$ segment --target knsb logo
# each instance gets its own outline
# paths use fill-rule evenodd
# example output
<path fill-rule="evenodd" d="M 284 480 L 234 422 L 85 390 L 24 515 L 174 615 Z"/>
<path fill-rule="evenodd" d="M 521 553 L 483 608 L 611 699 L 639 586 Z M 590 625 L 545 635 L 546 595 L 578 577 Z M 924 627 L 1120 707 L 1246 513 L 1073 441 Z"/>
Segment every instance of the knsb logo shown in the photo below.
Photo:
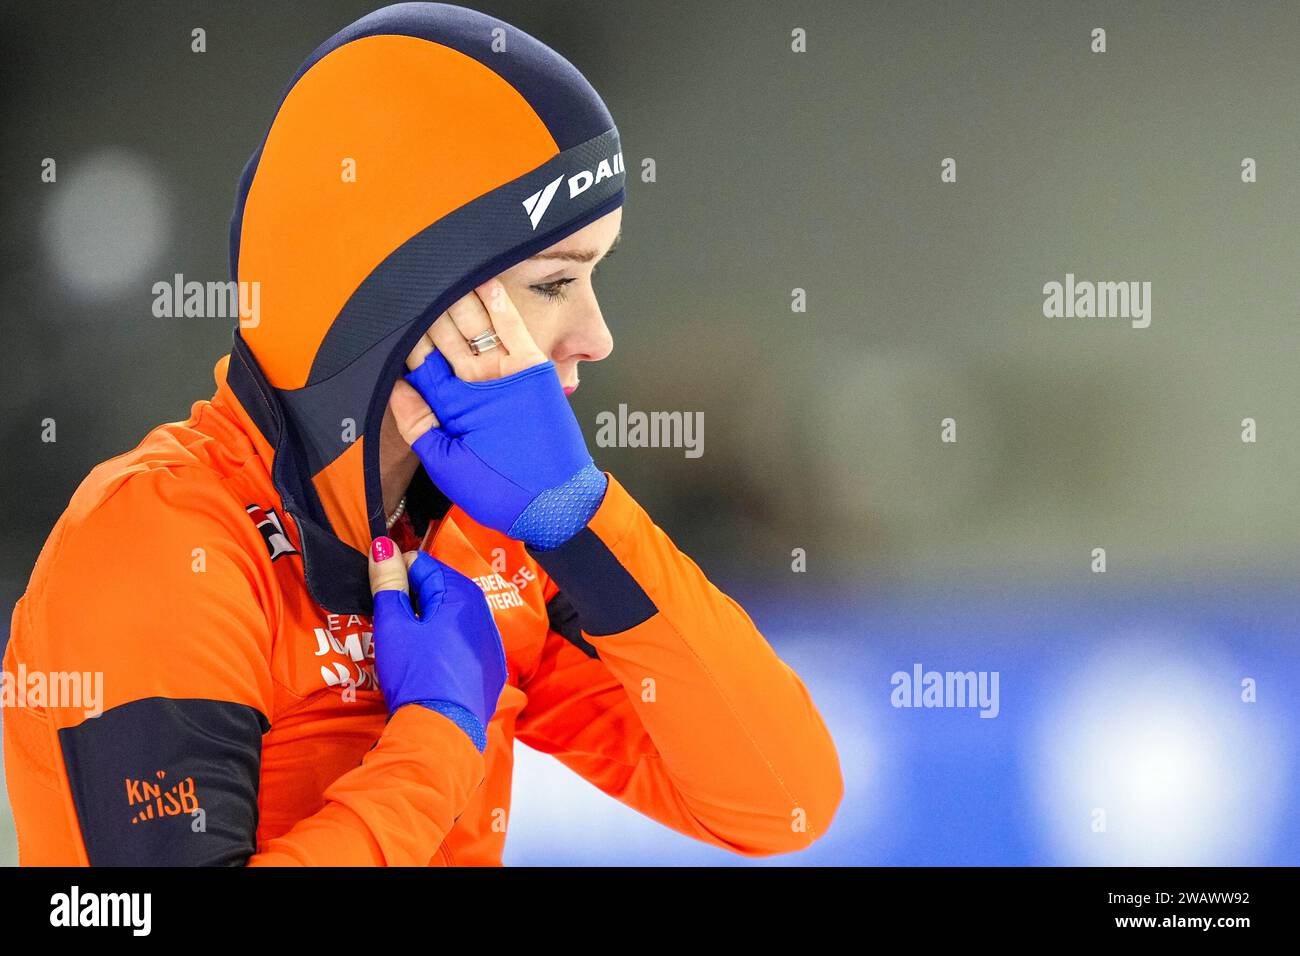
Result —
<path fill-rule="evenodd" d="M 603 159 L 593 170 L 583 169 L 568 178 L 569 199 L 574 199 L 596 184 L 625 171 L 623 157 L 621 151 L 609 158 Z M 534 231 L 549 207 L 565 177 L 561 174 L 543 188 L 524 199 L 522 203 L 529 218 Z"/>
<path fill-rule="evenodd" d="M 161 783 L 166 777 L 165 771 L 155 771 L 156 783 L 145 779 L 125 778 L 128 807 L 139 808 L 130 819 L 132 824 L 155 820 L 184 813 L 192 815 L 201 809 L 193 777 L 186 777 L 164 791 Z"/>

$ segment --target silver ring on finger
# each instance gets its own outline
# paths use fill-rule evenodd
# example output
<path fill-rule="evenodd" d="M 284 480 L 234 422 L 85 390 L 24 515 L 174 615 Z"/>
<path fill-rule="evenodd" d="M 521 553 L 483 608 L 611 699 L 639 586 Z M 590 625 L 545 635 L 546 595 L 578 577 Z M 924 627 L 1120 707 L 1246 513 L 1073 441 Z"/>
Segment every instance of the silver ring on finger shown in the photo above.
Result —
<path fill-rule="evenodd" d="M 472 354 L 476 356 L 500 346 L 501 340 L 493 329 L 488 329 L 467 340 L 468 346 Z"/>

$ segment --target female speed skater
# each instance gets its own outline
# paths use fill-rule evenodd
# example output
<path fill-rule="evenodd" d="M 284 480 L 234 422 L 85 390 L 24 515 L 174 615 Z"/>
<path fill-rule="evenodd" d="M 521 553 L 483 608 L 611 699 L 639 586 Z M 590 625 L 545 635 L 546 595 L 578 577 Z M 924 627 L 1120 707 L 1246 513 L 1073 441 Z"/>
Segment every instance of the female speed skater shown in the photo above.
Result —
<path fill-rule="evenodd" d="M 8 710 L 3 721 L 5 770 L 24 865 L 499 865 L 509 825 L 513 742 L 550 754 L 600 789 L 670 828 L 743 855 L 801 850 L 826 833 L 843 792 L 836 747 L 799 677 L 777 657 L 741 607 L 711 583 L 612 475 L 595 467 L 569 403 L 582 365 L 609 355 L 613 343 L 592 288 L 592 272 L 620 236 L 626 177 L 617 130 L 604 103 L 573 65 L 533 38 L 493 18 L 447 4 L 403 3 L 366 15 L 318 48 L 293 78 L 239 185 L 230 235 L 233 280 L 260 284 L 260 315 L 236 331 L 231 352 L 215 365 L 216 395 L 89 473 L 52 532 L 14 615 L 4 670 L 103 675 L 102 713 L 65 701 Z"/>

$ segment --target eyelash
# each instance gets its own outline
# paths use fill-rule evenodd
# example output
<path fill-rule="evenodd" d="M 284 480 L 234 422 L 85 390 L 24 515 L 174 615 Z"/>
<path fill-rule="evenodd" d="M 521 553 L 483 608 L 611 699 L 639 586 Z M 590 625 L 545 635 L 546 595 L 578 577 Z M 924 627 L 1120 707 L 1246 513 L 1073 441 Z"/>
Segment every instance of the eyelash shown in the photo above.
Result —
<path fill-rule="evenodd" d="M 530 286 L 534 291 L 546 300 L 554 302 L 562 301 L 567 297 L 563 287 L 576 280 L 570 277 Z"/>

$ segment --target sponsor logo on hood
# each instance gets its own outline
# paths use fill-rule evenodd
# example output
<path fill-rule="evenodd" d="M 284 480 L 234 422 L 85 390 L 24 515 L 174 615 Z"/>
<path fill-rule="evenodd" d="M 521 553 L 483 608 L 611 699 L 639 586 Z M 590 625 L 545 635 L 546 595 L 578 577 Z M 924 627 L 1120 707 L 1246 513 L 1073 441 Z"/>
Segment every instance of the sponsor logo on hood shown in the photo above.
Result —
<path fill-rule="evenodd" d="M 621 151 L 611 157 L 601 160 L 594 169 L 582 169 L 568 177 L 568 198 L 572 200 L 599 182 L 624 172 L 624 162 Z M 534 231 L 551 205 L 560 185 L 566 178 L 562 175 L 557 177 L 543 188 L 524 199 L 522 204 L 529 218 Z"/>

